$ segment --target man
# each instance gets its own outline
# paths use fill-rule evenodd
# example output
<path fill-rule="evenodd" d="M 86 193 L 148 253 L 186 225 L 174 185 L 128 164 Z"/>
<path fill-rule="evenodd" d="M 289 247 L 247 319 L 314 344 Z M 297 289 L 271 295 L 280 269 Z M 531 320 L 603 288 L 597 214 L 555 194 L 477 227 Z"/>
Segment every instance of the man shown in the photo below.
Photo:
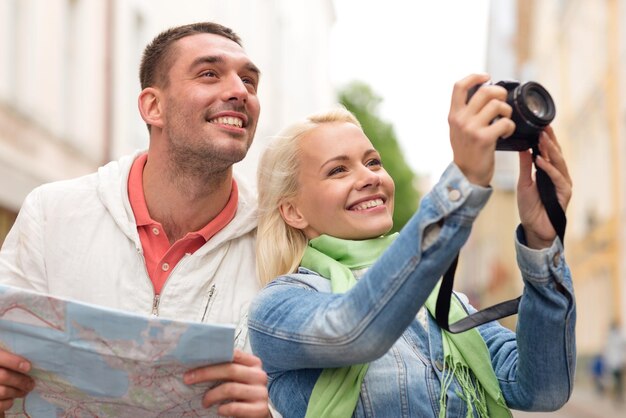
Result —
<path fill-rule="evenodd" d="M 148 126 L 150 141 L 148 151 L 123 158 L 100 168 L 97 173 L 76 179 L 42 186 L 29 193 L 0 253 L 0 283 L 36 290 L 57 296 L 134 312 L 185 320 L 237 324 L 235 347 L 247 346 L 246 315 L 249 302 L 259 289 L 255 272 L 254 249 L 256 199 L 243 182 L 234 180 L 232 165 L 244 158 L 252 142 L 260 111 L 257 90 L 260 73 L 243 50 L 239 37 L 229 29 L 215 23 L 199 23 L 170 29 L 157 36 L 145 50 L 140 69 L 141 91 L 138 102 L 140 114 Z M 205 393 L 203 406 L 220 404 L 219 415 L 242 417 L 268 417 L 266 376 L 257 357 L 237 349 L 233 362 L 189 371 L 183 379 L 188 384 L 210 381 L 225 382 Z M 16 397 L 25 396 L 33 387 L 28 360 L 0 350 L 0 412 L 9 409 Z"/>

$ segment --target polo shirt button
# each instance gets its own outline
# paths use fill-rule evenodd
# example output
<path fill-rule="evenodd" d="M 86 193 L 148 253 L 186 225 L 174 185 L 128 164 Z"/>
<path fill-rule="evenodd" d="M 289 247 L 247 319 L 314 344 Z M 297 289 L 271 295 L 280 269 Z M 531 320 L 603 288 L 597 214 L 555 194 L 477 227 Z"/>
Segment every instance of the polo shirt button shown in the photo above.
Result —
<path fill-rule="evenodd" d="M 162 266 L 162 270 L 164 271 L 168 271 L 170 267 L 168 263 L 163 263 Z"/>
<path fill-rule="evenodd" d="M 159 235 L 160 232 L 158 228 L 157 227 L 153 227 L 152 230 L 153 234 L 155 235 Z"/>
<path fill-rule="evenodd" d="M 449 189 L 448 195 L 449 199 L 454 202 L 458 201 L 461 197 L 461 192 L 457 189 L 451 189 L 450 191 Z"/>

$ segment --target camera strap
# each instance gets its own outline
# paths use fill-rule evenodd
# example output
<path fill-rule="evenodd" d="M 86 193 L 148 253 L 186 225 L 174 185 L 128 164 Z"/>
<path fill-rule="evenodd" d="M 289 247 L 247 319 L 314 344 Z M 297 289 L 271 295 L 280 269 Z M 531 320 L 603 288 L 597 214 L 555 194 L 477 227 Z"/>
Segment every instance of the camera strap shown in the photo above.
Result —
<path fill-rule="evenodd" d="M 460 333 L 488 322 L 516 314 L 518 310 L 522 296 L 493 305 L 472 314 L 452 324 L 449 324 L 449 312 L 453 288 L 455 271 L 458 263 L 459 254 L 457 254 L 443 277 L 436 302 L 435 318 L 438 325 L 443 329 L 451 333 Z M 558 201 L 554 184 L 546 172 L 537 166 L 535 161 L 539 151 L 537 145 L 532 148 L 536 171 L 536 182 L 540 198 L 546 210 L 547 215 L 563 245 L 566 226 L 566 218 L 565 213 Z"/>

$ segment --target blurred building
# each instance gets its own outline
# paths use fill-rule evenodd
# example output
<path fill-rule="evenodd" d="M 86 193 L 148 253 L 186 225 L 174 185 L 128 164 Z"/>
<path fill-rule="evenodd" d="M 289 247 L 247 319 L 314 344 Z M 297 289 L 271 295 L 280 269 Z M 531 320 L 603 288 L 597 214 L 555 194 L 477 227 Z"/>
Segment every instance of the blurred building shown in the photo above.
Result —
<path fill-rule="evenodd" d="M 253 183 L 258 153 L 266 139 L 288 123 L 335 102 L 329 74 L 329 35 L 335 18 L 332 0 L 313 2 L 302 0 L 176 0 L 1 0 L 0 5 L 0 243 L 12 224 L 26 194 L 39 184 L 89 173 L 102 164 L 148 144 L 147 130 L 137 111 L 137 98 L 140 91 L 138 69 L 143 48 L 156 34 L 172 26 L 206 20 L 218 22 L 231 27 L 241 36 L 246 50 L 262 72 L 259 94 L 262 110 L 255 141 L 248 158 L 236 168 L 249 175 Z"/>
<path fill-rule="evenodd" d="M 626 164 L 626 99 L 626 32 L 619 32 L 626 24 L 626 4 L 617 0 L 522 0 L 499 0 L 491 2 L 491 15 L 488 70 L 496 79 L 509 78 L 538 81 L 550 91 L 557 105 L 557 116 L 553 124 L 563 148 L 574 185 L 574 195 L 568 210 L 568 224 L 566 238 L 566 257 L 573 273 L 578 307 L 577 337 L 579 353 L 584 356 L 602 350 L 609 323 L 614 319 L 620 320 L 623 328 L 626 324 Z M 518 221 L 512 176 L 516 178 L 517 155 L 505 162 L 498 160 L 499 167 L 494 180 L 494 197 L 480 217 L 462 257 L 466 262 L 459 282 L 470 281 L 472 277 L 479 277 L 478 298 L 483 305 L 520 294 L 521 286 L 514 257 L 509 250 L 511 246 L 511 232 Z"/>

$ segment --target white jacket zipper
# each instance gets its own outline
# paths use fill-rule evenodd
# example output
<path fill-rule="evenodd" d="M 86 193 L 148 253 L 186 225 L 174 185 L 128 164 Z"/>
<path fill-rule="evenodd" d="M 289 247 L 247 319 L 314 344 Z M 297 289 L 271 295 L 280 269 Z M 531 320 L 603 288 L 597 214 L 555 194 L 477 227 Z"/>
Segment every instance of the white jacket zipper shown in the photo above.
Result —
<path fill-rule="evenodd" d="M 201 322 L 204 322 L 206 318 L 211 306 L 212 306 L 213 297 L 216 289 L 215 283 L 213 283 L 209 291 L 208 300 L 202 317 Z"/>
<path fill-rule="evenodd" d="M 153 302 L 152 311 L 152 315 L 156 317 L 160 316 L 159 315 L 158 309 L 160 298 L 160 294 L 155 294 Z"/>
<path fill-rule="evenodd" d="M 152 309 L 152 316 L 157 317 L 159 316 L 160 293 L 155 293 L 153 300 Z M 170 277 L 174 274 L 176 270 L 189 255 L 190 254 L 185 254 L 178 262 L 172 271 L 163 285 L 161 292 L 162 293 L 169 280 Z M 144 268 L 145 273 L 146 271 L 146 276 L 152 287 L 153 284 L 147 269 L 144 255 L 142 250 L 138 248 L 138 252 L 142 261 Z"/>

